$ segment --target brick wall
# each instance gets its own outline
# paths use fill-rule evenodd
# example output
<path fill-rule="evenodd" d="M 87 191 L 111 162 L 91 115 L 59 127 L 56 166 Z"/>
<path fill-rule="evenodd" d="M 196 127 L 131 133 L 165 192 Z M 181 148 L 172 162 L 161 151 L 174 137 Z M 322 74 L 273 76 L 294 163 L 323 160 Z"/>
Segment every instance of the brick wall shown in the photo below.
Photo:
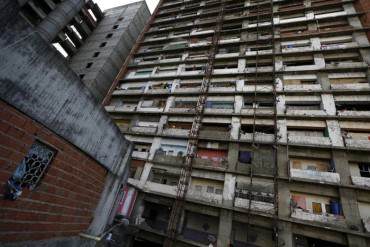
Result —
<path fill-rule="evenodd" d="M 102 191 L 107 173 L 106 169 L 71 145 L 31 119 L 0 100 L 0 242 L 5 242 L 46 239 L 57 237 L 74 236 L 88 228 Z M 4 200 L 3 197 L 5 184 L 18 164 L 25 156 L 36 137 L 57 150 L 56 154 L 39 186 L 33 192 L 23 188 L 23 193 L 16 201 Z"/>
<path fill-rule="evenodd" d="M 365 14 L 360 17 L 362 18 L 360 18 L 363 25 L 363 26 L 368 27 L 370 27 L 370 1 L 368 0 L 358 0 L 355 4 L 355 6 L 358 12 L 366 12 Z M 370 41 L 370 31 L 368 32 L 367 33 L 368 38 Z"/>

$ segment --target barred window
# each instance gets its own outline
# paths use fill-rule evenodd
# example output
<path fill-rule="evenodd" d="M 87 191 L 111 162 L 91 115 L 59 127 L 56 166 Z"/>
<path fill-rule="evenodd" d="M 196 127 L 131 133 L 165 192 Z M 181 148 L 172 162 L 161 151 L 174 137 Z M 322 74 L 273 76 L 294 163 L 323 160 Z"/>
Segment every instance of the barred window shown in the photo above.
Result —
<path fill-rule="evenodd" d="M 8 199 L 15 200 L 22 194 L 22 189 L 26 187 L 30 190 L 32 190 L 36 188 L 56 153 L 56 151 L 48 146 L 38 141 L 34 142 L 28 152 L 28 153 L 20 163 L 10 178 L 7 183 L 7 189 L 6 198 Z"/>

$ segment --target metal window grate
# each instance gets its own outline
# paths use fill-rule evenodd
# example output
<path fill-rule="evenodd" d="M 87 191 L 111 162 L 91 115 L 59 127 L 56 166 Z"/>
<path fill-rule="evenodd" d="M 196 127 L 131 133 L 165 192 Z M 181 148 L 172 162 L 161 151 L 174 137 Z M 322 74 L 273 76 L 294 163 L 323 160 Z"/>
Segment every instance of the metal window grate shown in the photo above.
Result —
<path fill-rule="evenodd" d="M 46 170 L 56 153 L 55 150 L 40 142 L 36 141 L 37 142 L 33 143 L 28 153 L 20 163 L 8 181 L 7 185 L 8 189 L 6 196 L 6 198 L 14 200 L 18 198 L 21 194 L 24 187 L 26 187 L 31 190 L 35 189 Z"/>

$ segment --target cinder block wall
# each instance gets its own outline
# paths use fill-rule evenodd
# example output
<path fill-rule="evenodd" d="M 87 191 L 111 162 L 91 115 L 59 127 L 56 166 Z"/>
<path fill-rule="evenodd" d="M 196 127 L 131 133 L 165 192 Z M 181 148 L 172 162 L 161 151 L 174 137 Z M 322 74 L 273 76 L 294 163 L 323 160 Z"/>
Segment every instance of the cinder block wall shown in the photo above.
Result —
<path fill-rule="evenodd" d="M 93 217 L 94 211 L 102 192 L 107 174 L 107 170 L 82 152 L 47 129 L 34 121 L 4 102 L 0 101 L 0 220 L 0 242 L 15 242 L 33 240 L 40 240 L 61 237 L 71 237 L 87 230 Z M 13 201 L 3 199 L 5 184 L 20 162 L 24 158 L 35 139 L 39 140 L 55 148 L 57 152 L 49 167 L 47 172 L 36 189 L 32 191 L 24 188 L 22 194 L 17 200 Z"/>
<path fill-rule="evenodd" d="M 368 27 L 370 27 L 370 1 L 368 0 L 359 0 L 355 2 L 355 6 L 357 10 L 357 11 L 361 12 L 365 12 L 364 13 L 360 18 L 363 25 L 363 26 Z M 370 31 L 368 31 L 367 34 L 369 41 L 370 39 Z"/>

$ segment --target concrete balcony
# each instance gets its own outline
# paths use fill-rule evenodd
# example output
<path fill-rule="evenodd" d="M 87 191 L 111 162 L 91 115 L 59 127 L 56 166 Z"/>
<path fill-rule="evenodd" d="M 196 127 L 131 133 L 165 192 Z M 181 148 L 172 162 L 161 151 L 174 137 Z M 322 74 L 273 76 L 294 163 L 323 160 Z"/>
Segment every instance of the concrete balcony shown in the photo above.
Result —
<path fill-rule="evenodd" d="M 234 113 L 234 109 L 219 109 L 209 108 L 205 108 L 204 112 L 210 114 L 230 114 Z"/>
<path fill-rule="evenodd" d="M 271 115 L 275 114 L 274 113 L 274 109 L 271 107 L 267 108 L 256 108 L 256 114 Z M 241 110 L 241 114 L 244 115 L 254 115 L 254 109 L 252 108 L 244 108 L 242 109 Z"/>
<path fill-rule="evenodd" d="M 284 91 L 318 91 L 322 90 L 322 86 L 319 84 L 313 84 L 309 85 L 285 85 L 284 87 Z"/>
<path fill-rule="evenodd" d="M 271 66 L 261 66 L 256 69 L 255 67 L 250 67 L 245 69 L 244 72 L 247 73 L 254 73 L 258 72 L 260 73 L 267 72 L 271 72 L 273 71 L 273 67 Z"/>
<path fill-rule="evenodd" d="M 206 167 L 220 169 L 224 169 L 228 167 L 228 162 L 225 160 L 227 159 L 226 156 L 224 161 L 215 161 L 207 159 L 195 158 L 194 157 L 194 161 L 193 165 L 195 166 L 202 167 Z"/>
<path fill-rule="evenodd" d="M 150 94 L 166 94 L 171 92 L 171 90 L 169 89 L 150 89 L 145 93 Z"/>
<path fill-rule="evenodd" d="M 193 188 L 191 186 L 187 193 L 186 198 L 190 200 L 195 200 L 202 201 L 213 204 L 222 204 L 222 195 L 212 193 L 200 192 L 197 191 Z"/>
<path fill-rule="evenodd" d="M 370 217 L 366 217 L 368 218 L 363 218 L 362 221 L 363 224 L 366 232 L 370 233 Z"/>
<path fill-rule="evenodd" d="M 204 138 L 215 139 L 227 140 L 230 139 L 230 132 L 226 131 L 207 130 L 200 130 L 199 135 L 200 138 Z"/>
<path fill-rule="evenodd" d="M 149 38 L 145 39 L 144 43 L 145 42 L 156 41 L 160 41 L 165 40 L 168 38 L 166 37 L 160 37 L 156 38 Z"/>
<path fill-rule="evenodd" d="M 288 110 L 290 109 L 286 110 L 286 115 L 301 116 L 325 116 L 328 114 L 323 110 Z"/>
<path fill-rule="evenodd" d="M 185 129 L 180 129 L 170 128 L 168 129 L 164 129 L 162 132 L 163 135 L 173 136 L 177 136 L 186 137 L 189 135 L 189 130 Z"/>
<path fill-rule="evenodd" d="M 291 167 L 290 172 L 290 177 L 295 178 L 301 178 L 316 181 L 322 183 L 339 183 L 340 181 L 340 177 L 338 173 L 326 172 L 314 171 L 310 170 L 292 169 Z"/>
<path fill-rule="evenodd" d="M 337 114 L 339 116 L 343 116 L 360 117 L 370 117 L 370 111 L 356 111 L 348 110 L 344 110 L 342 111 L 338 111 Z"/>
<path fill-rule="evenodd" d="M 146 159 L 148 158 L 149 154 L 149 152 L 143 152 L 137 151 L 133 151 L 132 156 L 133 158 Z"/>
<path fill-rule="evenodd" d="M 346 227 L 346 223 L 344 217 L 339 215 L 327 214 L 315 214 L 310 212 L 306 212 L 301 209 L 296 209 L 291 213 L 291 217 L 294 218 L 307 221 L 312 221 L 341 227 Z"/>
<path fill-rule="evenodd" d="M 194 108 L 170 108 L 169 107 L 168 112 L 175 113 L 195 113 L 195 112 Z"/>
<path fill-rule="evenodd" d="M 144 93 L 144 89 L 136 90 L 125 89 L 121 89 L 119 90 L 115 90 L 113 93 L 114 96 L 125 95 L 129 95 L 140 94 Z"/>
<path fill-rule="evenodd" d="M 217 75 L 224 74 L 230 75 L 232 74 L 236 74 L 238 73 L 238 69 L 236 68 L 234 69 L 214 69 L 213 74 Z"/>
<path fill-rule="evenodd" d="M 330 146 L 331 144 L 331 140 L 327 137 L 306 136 L 293 135 L 289 134 L 288 134 L 288 142 L 292 144 L 312 145 L 323 146 Z"/>
<path fill-rule="evenodd" d="M 256 56 L 257 54 L 260 55 L 265 55 L 272 54 L 272 49 L 266 49 L 266 50 L 250 51 L 246 51 L 245 54 L 247 56 Z"/>
<path fill-rule="evenodd" d="M 312 51 L 315 49 L 311 46 L 307 47 L 299 47 L 287 48 L 283 48 L 282 51 L 283 54 L 287 54 L 291 53 L 302 52 Z"/>
<path fill-rule="evenodd" d="M 191 76 L 202 75 L 206 72 L 203 70 L 196 70 L 192 71 L 182 71 L 180 74 L 180 76 Z"/>
<path fill-rule="evenodd" d="M 131 132 L 144 133 L 151 134 L 155 134 L 157 130 L 157 128 L 155 127 L 147 127 L 133 126 L 135 127 L 131 127 L 130 130 Z"/>
<path fill-rule="evenodd" d="M 236 43 L 240 42 L 240 38 L 234 38 L 230 39 L 223 39 L 219 41 L 219 44 L 223 44 Z"/>
<path fill-rule="evenodd" d="M 177 93 L 198 93 L 200 91 L 201 87 L 192 87 L 190 88 L 176 88 L 174 92 Z"/>
<path fill-rule="evenodd" d="M 357 148 L 370 149 L 370 140 L 362 139 L 356 139 L 344 138 L 345 143 L 346 147 Z"/>
<path fill-rule="evenodd" d="M 367 66 L 367 64 L 363 62 L 340 62 L 336 63 L 326 64 L 325 68 L 328 69 L 346 68 L 366 68 Z"/>
<path fill-rule="evenodd" d="M 271 85 L 259 85 L 255 86 L 253 85 L 249 85 L 247 86 L 243 86 L 242 91 L 245 92 L 252 92 L 256 91 L 261 92 L 272 92 L 273 90 L 273 86 Z"/>
<path fill-rule="evenodd" d="M 218 92 L 235 92 L 235 87 L 210 87 L 209 90 L 209 92 L 215 93 Z"/>
<path fill-rule="evenodd" d="M 353 184 L 361 187 L 365 187 L 370 188 L 370 178 L 366 177 L 352 176 L 351 175 L 351 179 Z"/>
<path fill-rule="evenodd" d="M 370 89 L 370 85 L 367 83 L 349 83 L 347 84 L 333 84 L 331 85 L 331 89 L 336 90 L 359 90 Z"/>
<path fill-rule="evenodd" d="M 212 43 L 208 41 L 205 41 L 201 42 L 193 43 L 189 44 L 189 47 L 199 47 L 209 45 Z"/>
<path fill-rule="evenodd" d="M 239 55 L 239 53 L 225 53 L 221 54 L 216 54 L 216 59 L 223 58 L 227 58 L 238 57 Z"/>
<path fill-rule="evenodd" d="M 355 42 L 347 42 L 349 43 L 341 44 L 335 44 L 325 45 L 321 45 L 321 50 L 336 50 L 340 49 L 357 48 L 358 46 L 359 45 Z"/>
<path fill-rule="evenodd" d="M 131 112 L 136 111 L 136 104 L 135 106 L 133 105 L 127 105 L 125 106 L 106 106 L 105 109 L 107 112 Z"/>
<path fill-rule="evenodd" d="M 152 107 L 138 107 L 137 111 L 140 112 L 163 112 L 164 110 L 164 108 Z"/>
<path fill-rule="evenodd" d="M 169 71 L 159 71 L 151 77 L 154 77 L 152 78 L 165 77 L 170 77 L 175 76 L 177 75 L 177 71 L 167 72 Z"/>
<path fill-rule="evenodd" d="M 254 136 L 254 140 L 257 142 L 267 143 L 271 143 L 274 142 L 275 137 L 274 134 L 268 134 L 257 132 L 256 132 Z M 245 134 L 240 134 L 240 140 L 249 141 L 253 141 L 253 133 L 243 133 Z"/>
<path fill-rule="evenodd" d="M 251 205 L 251 210 L 264 212 L 267 213 L 273 213 L 274 209 L 274 204 L 265 202 L 252 200 Z M 247 199 L 236 197 L 235 199 L 234 206 L 240 208 L 249 209 L 249 199 Z"/>
<path fill-rule="evenodd" d="M 180 166 L 184 161 L 184 157 L 180 156 L 172 156 L 159 153 L 156 153 L 153 160 L 155 162 L 167 164 L 177 165 Z"/>
<path fill-rule="evenodd" d="M 216 32 L 213 30 L 195 30 L 191 32 L 190 35 L 197 35 L 210 34 Z"/>
<path fill-rule="evenodd" d="M 343 11 L 338 11 L 336 12 L 323 14 L 315 15 L 315 19 L 323 19 L 331 17 L 336 17 L 343 16 L 347 15 L 347 13 L 344 9 Z"/>

